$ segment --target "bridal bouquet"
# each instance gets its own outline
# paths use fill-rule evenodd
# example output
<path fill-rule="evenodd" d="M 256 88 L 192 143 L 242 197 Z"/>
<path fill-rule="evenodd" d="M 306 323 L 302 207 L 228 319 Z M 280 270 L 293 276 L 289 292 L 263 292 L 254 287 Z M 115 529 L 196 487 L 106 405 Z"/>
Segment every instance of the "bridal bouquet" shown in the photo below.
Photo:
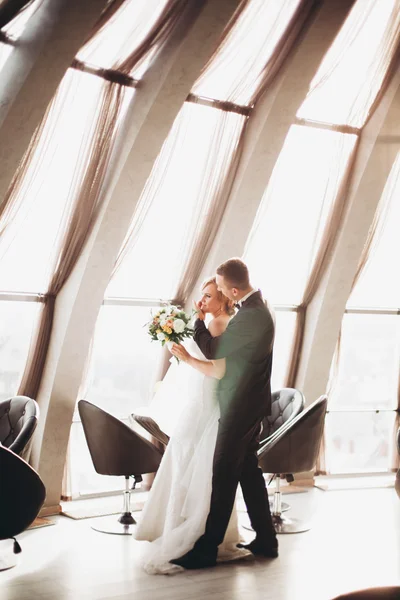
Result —
<path fill-rule="evenodd" d="M 160 341 L 163 347 L 166 343 L 168 347 L 174 343 L 179 343 L 185 338 L 189 338 L 193 337 L 194 332 L 193 328 L 189 325 L 191 318 L 182 310 L 173 305 L 169 305 L 160 309 L 157 313 L 152 314 L 152 319 L 148 324 L 148 332 L 152 340 Z"/>

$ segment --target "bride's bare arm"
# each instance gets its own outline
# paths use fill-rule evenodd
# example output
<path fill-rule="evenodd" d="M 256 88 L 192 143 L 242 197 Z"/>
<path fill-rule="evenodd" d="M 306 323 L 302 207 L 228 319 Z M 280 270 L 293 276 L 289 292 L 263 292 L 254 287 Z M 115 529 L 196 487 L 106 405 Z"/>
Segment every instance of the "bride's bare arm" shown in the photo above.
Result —
<path fill-rule="evenodd" d="M 203 361 L 192 356 L 188 352 L 183 346 L 176 344 L 175 343 L 171 350 L 172 354 L 173 354 L 197 370 L 206 375 L 217 379 L 221 379 L 224 377 L 226 368 L 226 362 L 225 358 L 209 361 Z M 212 320 L 209 324 L 208 328 L 212 336 L 215 337 L 222 334 L 226 327 L 226 323 L 216 320 Z"/>

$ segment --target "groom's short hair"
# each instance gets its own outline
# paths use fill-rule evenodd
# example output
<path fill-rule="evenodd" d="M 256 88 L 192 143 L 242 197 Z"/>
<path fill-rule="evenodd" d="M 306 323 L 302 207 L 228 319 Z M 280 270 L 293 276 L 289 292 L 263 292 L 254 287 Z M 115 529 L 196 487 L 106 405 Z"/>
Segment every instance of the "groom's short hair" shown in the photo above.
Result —
<path fill-rule="evenodd" d="M 249 274 L 247 266 L 240 258 L 231 258 L 218 266 L 216 273 L 224 278 L 227 283 L 232 287 L 243 290 L 250 287 Z"/>

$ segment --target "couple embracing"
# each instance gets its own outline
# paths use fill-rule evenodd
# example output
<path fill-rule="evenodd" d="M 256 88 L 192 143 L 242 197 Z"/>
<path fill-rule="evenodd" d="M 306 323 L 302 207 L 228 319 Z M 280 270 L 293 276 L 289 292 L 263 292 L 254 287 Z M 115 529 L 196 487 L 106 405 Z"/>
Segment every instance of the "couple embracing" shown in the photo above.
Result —
<path fill-rule="evenodd" d="M 172 347 L 171 352 L 181 360 L 180 364 L 172 364 L 154 400 L 154 418 L 165 432 L 171 436 L 136 532 L 136 539 L 151 541 L 143 553 L 143 566 L 148 573 L 171 573 L 177 570 L 213 567 L 220 560 L 231 560 L 250 553 L 269 558 L 278 557 L 278 545 L 272 520 L 264 478 L 257 460 L 257 451 L 263 418 L 270 413 L 271 401 L 270 383 L 274 334 L 274 318 L 260 291 L 252 288 L 247 267 L 239 258 L 233 258 L 220 265 L 215 276 L 204 283 L 196 320 L 194 339 Z M 246 545 L 240 543 L 235 505 L 237 489 L 239 482 L 250 521 L 256 535 L 252 542 Z M 211 319 L 205 326 L 205 314 L 210 315 Z"/>

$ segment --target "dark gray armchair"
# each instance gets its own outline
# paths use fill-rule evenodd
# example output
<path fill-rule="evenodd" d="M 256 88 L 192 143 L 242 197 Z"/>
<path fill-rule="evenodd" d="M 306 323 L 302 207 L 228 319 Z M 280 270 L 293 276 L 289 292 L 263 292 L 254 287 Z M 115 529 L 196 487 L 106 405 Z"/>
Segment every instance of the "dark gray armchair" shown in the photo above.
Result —
<path fill-rule="evenodd" d="M 304 408 L 305 400 L 304 395 L 298 390 L 294 388 L 283 388 L 273 392 L 271 398 L 271 414 L 264 418 L 262 425 L 263 427 L 261 434 L 260 448 L 264 445 L 269 438 L 281 427 L 285 425 L 295 418 Z M 281 502 L 281 508 L 282 512 L 289 510 L 290 506 L 287 502 Z M 269 482 L 269 484 L 277 477 L 274 473 Z M 269 500 L 272 511 L 273 505 L 273 500 L 271 497 Z"/>
<path fill-rule="evenodd" d="M 46 493 L 45 487 L 38 473 L 24 460 L 15 453 L 4 446 L 0 445 L 0 540 L 14 538 L 14 553 L 19 553 L 21 549 L 15 537 L 26 529 L 37 517 L 45 499 Z M 15 563 L 8 564 L 4 562 L 2 569 L 13 567 Z"/>
<path fill-rule="evenodd" d="M 0 402 L 0 441 L 2 445 L 8 448 L 23 458 L 27 458 L 28 456 L 34 432 L 38 423 L 39 413 L 39 407 L 35 400 L 25 396 L 15 396 Z"/>
<path fill-rule="evenodd" d="M 132 535 L 132 527 L 135 523 L 130 508 L 130 499 L 131 489 L 129 483 L 130 476 L 134 479 L 133 488 L 142 480 L 142 475 L 155 472 L 160 464 L 162 453 L 158 448 L 115 417 L 91 403 L 82 399 L 78 403 L 78 409 L 82 423 L 84 432 L 95 470 L 100 474 L 125 477 L 124 509 L 117 521 L 107 519 L 91 527 L 98 531 L 123 535 Z"/>
<path fill-rule="evenodd" d="M 303 410 L 305 402 L 304 394 L 295 388 L 282 388 L 272 393 L 271 398 L 271 414 L 264 418 L 263 423 L 263 427 L 261 437 L 260 447 L 262 447 L 265 443 L 279 428 L 288 423 L 298 415 Z"/>
<path fill-rule="evenodd" d="M 308 530 L 310 526 L 302 523 L 296 519 L 288 519 L 282 516 L 280 484 L 280 477 L 285 476 L 288 481 L 293 481 L 293 474 L 312 470 L 315 466 L 317 459 L 324 429 L 326 411 L 327 407 L 327 396 L 323 395 L 294 418 L 278 429 L 265 442 L 258 450 L 259 463 L 264 473 L 275 473 L 276 489 L 274 496 L 273 517 L 276 533 L 294 533 Z"/>

